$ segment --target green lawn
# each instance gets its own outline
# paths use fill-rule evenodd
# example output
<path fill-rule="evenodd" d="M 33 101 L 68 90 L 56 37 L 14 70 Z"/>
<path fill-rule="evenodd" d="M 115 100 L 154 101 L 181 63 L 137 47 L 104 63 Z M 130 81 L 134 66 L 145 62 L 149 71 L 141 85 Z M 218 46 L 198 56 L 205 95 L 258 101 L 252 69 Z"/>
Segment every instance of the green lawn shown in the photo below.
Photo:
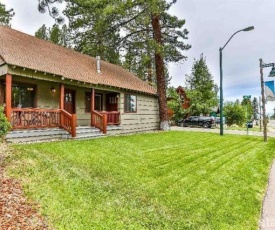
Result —
<path fill-rule="evenodd" d="M 7 161 L 10 175 L 21 179 L 28 197 L 33 201 L 39 204 L 42 214 L 46 216 L 51 226 L 57 229 L 136 229 L 257 229 L 260 215 L 261 203 L 267 183 L 267 179 L 272 160 L 275 156 L 275 139 L 270 138 L 268 143 L 263 143 L 262 137 L 222 135 L 208 133 L 180 132 L 172 132 L 145 134 L 104 138 L 86 141 L 73 141 L 23 145 L 12 146 L 14 153 Z"/>

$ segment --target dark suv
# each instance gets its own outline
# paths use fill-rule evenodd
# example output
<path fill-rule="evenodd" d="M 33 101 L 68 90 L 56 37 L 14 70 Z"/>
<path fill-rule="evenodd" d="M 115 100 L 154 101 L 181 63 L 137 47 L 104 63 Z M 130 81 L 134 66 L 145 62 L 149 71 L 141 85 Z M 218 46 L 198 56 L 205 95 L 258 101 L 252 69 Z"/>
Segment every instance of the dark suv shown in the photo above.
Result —
<path fill-rule="evenodd" d="M 178 122 L 178 125 L 184 127 L 197 127 L 210 128 L 215 125 L 215 121 L 213 117 L 201 116 L 191 116 L 187 118 Z"/>

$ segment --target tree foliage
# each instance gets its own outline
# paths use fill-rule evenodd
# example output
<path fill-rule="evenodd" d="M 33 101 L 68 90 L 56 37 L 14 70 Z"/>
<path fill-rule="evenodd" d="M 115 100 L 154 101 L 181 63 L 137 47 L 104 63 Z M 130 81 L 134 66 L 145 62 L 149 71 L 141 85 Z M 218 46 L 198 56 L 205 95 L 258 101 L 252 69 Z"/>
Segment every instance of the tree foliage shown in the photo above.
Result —
<path fill-rule="evenodd" d="M 65 47 L 69 47 L 70 41 L 70 35 L 67 26 L 65 24 L 60 28 L 58 24 L 54 24 L 53 26 L 48 28 L 47 28 L 44 23 L 35 33 L 35 36 L 39 38 L 53 42 L 53 43 L 61 45 Z"/>
<path fill-rule="evenodd" d="M 80 1 L 68 1 L 64 14 L 69 20 L 69 24 L 70 32 L 72 36 L 74 45 L 76 50 L 91 56 L 101 56 L 101 60 L 102 59 L 111 63 L 117 64 L 121 64 L 119 54 L 119 46 L 117 45 L 120 35 L 119 36 L 120 28 L 114 28 L 113 24 L 122 16 L 113 14 L 112 4 L 108 3 L 111 1 L 95 1 L 85 2 L 80 3 Z"/>
<path fill-rule="evenodd" d="M 247 121 L 246 118 L 246 112 L 244 107 L 238 103 L 230 102 L 226 102 L 224 106 L 224 113 L 226 120 L 227 125 L 230 126 L 234 124 L 241 126 Z"/>
<path fill-rule="evenodd" d="M 8 121 L 4 113 L 4 107 L 2 106 L 0 106 L 0 138 L 1 138 L 11 129 L 11 125 Z"/>
<path fill-rule="evenodd" d="M 258 120 L 259 116 L 259 105 L 258 101 L 256 97 L 254 97 L 252 103 L 252 108 L 253 120 Z"/>
<path fill-rule="evenodd" d="M 12 18 L 15 14 L 13 9 L 11 9 L 7 10 L 4 4 L 0 3 L 0 25 L 3 25 L 10 26 L 10 22 L 12 19 Z"/>
<path fill-rule="evenodd" d="M 183 109 L 182 107 L 182 103 L 181 99 L 179 95 L 174 87 L 168 87 L 167 91 L 167 95 L 169 99 L 167 103 L 169 110 L 170 108 L 173 112 L 173 115 L 172 120 L 176 122 L 183 118 L 189 113 L 189 109 Z"/>
<path fill-rule="evenodd" d="M 218 93 L 218 86 L 214 82 L 213 77 L 210 72 L 206 63 L 206 57 L 205 59 L 202 54 L 199 60 L 195 59 L 193 64 L 192 71 L 190 75 L 186 75 L 186 86 L 187 90 L 186 91 L 188 98 L 190 98 L 190 111 L 191 115 L 206 115 L 211 113 L 213 107 L 217 106 L 218 102 L 217 91 Z"/>
<path fill-rule="evenodd" d="M 253 119 L 253 108 L 252 103 L 250 99 L 251 98 L 243 98 L 243 99 L 241 103 L 241 104 L 243 107 L 245 111 L 246 116 L 246 120 L 248 121 L 252 119 Z"/>

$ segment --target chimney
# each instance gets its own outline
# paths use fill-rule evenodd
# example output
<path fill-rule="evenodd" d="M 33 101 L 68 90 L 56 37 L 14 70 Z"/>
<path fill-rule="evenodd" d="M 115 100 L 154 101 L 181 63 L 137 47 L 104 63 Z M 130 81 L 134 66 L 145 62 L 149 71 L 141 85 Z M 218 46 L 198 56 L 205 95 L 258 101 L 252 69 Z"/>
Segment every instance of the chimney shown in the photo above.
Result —
<path fill-rule="evenodd" d="M 96 63 L 97 73 L 101 73 L 100 66 L 100 56 L 96 56 Z"/>

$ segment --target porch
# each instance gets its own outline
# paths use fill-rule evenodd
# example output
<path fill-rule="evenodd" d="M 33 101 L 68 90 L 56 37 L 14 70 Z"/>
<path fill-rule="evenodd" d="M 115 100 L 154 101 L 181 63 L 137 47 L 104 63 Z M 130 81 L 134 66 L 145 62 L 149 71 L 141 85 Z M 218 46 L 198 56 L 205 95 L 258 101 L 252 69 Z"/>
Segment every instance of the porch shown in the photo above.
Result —
<path fill-rule="evenodd" d="M 66 130 L 72 137 L 76 137 L 76 131 L 78 126 L 88 126 L 96 128 L 102 133 L 106 134 L 108 125 L 120 125 L 120 113 L 118 110 L 119 99 L 120 93 L 101 89 L 96 89 L 91 87 L 92 85 L 81 84 L 65 80 L 61 83 L 55 82 L 49 82 L 45 79 L 35 80 L 14 75 L 7 74 L 4 76 L 0 77 L 0 105 L 5 104 L 5 113 L 8 120 L 12 126 L 12 130 L 18 130 L 60 128 Z"/>
<path fill-rule="evenodd" d="M 13 130 L 24 129 L 62 128 L 68 132 L 72 137 L 76 137 L 77 121 L 76 114 L 71 114 L 66 111 L 62 109 L 49 109 L 27 108 L 12 108 L 10 121 Z M 119 112 L 115 111 L 108 112 L 106 111 L 92 111 L 91 116 L 91 127 L 97 128 L 101 132 L 106 135 L 107 131 L 107 126 L 114 125 L 119 125 Z"/>

